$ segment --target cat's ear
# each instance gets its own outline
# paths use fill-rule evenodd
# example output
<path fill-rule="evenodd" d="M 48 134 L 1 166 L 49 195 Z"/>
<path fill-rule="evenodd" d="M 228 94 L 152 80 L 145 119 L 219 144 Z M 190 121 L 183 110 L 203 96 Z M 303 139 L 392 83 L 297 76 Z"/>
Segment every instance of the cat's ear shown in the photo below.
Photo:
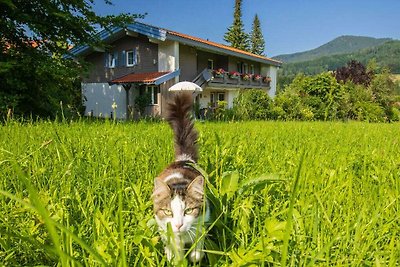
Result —
<path fill-rule="evenodd" d="M 198 176 L 188 185 L 187 190 L 190 196 L 191 196 L 196 199 L 202 199 L 204 194 L 204 177 L 202 176 Z"/>
<path fill-rule="evenodd" d="M 169 196 L 170 194 L 170 187 L 160 179 L 158 178 L 157 177 L 154 181 L 155 183 L 153 192 L 152 197 L 155 198 L 165 198 Z"/>

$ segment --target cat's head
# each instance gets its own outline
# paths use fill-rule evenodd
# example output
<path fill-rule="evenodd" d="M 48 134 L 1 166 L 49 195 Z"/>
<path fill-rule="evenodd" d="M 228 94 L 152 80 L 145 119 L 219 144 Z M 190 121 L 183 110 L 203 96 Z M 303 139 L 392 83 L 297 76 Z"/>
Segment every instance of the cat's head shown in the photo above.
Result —
<path fill-rule="evenodd" d="M 158 178 L 155 179 L 155 185 L 153 195 L 155 216 L 158 224 L 162 230 L 167 231 L 167 226 L 170 222 L 173 233 L 178 233 L 187 231 L 196 224 L 202 213 L 204 202 L 204 177 L 198 176 L 191 182 L 182 181 L 179 183 L 167 183 Z"/>

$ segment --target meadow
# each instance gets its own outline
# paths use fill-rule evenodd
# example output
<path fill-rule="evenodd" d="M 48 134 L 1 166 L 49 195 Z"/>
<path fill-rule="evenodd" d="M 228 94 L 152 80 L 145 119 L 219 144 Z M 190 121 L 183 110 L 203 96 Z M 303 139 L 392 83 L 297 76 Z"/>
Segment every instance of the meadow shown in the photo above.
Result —
<path fill-rule="evenodd" d="M 372 124 L 356 122 L 249 122 L 231 123 L 195 122 L 199 133 L 200 166 L 207 175 L 208 195 L 213 206 L 213 221 L 208 227 L 206 266 L 400 266 L 400 124 Z M 0 126 L 0 266 L 168 266 L 153 216 L 151 197 L 154 177 L 173 159 L 172 133 L 167 123 L 141 122 L 137 123 L 91 122 L 55 122 L 23 123 L 11 121 Z"/>

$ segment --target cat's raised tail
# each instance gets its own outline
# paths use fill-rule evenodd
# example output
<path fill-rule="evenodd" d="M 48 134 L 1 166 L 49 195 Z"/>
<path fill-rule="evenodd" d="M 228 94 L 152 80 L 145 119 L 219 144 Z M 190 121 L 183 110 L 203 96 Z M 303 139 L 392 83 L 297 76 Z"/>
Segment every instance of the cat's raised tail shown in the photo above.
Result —
<path fill-rule="evenodd" d="M 191 117 L 193 104 L 193 98 L 191 92 L 180 92 L 173 97 L 173 101 L 168 104 L 168 114 L 166 118 L 174 132 L 175 152 L 175 161 L 191 161 L 196 163 L 198 159 L 198 152 L 196 143 L 197 143 L 198 134 L 194 127 L 194 123 Z"/>

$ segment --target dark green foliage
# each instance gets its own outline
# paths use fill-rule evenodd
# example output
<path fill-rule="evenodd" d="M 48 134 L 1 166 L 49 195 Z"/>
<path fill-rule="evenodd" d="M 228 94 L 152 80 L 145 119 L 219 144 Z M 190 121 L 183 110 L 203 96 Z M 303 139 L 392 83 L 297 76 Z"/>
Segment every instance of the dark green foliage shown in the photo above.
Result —
<path fill-rule="evenodd" d="M 76 1 L 62 0 L 57 1 L 53 0 L 48 1 L 30 0 L 9 1 L 1 0 L 0 5 L 0 27 L 2 35 L 0 43 L 0 116 L 4 116 L 10 108 L 16 115 L 54 117 L 60 109 L 60 102 L 66 107 L 76 111 L 80 108 L 81 104 L 79 75 L 83 69 L 83 62 L 74 61 L 62 56 L 68 54 L 70 45 L 78 46 L 84 44 L 95 46 L 103 46 L 96 34 L 98 28 L 106 28 L 131 22 L 138 15 L 123 14 L 116 16 L 101 17 L 94 13 L 92 1 L 80 0 Z M 111 4 L 109 0 L 104 1 Z"/>
<path fill-rule="evenodd" d="M 256 120 L 265 119 L 269 118 L 270 111 L 272 107 L 272 100 L 265 91 L 261 90 L 254 90 L 244 91 L 244 90 L 239 93 L 238 97 L 234 101 L 234 110 L 235 118 L 241 120 L 251 120 L 249 119 Z"/>
<path fill-rule="evenodd" d="M 247 33 L 245 33 L 244 29 L 244 25 L 242 21 L 241 6 L 241 0 L 235 0 L 235 4 L 234 19 L 233 23 L 228 29 L 224 36 L 224 40 L 232 46 L 232 47 L 247 51 L 249 50 L 249 37 Z"/>
<path fill-rule="evenodd" d="M 273 57 L 277 59 L 287 63 L 301 62 L 308 61 L 321 57 L 333 55 L 345 54 L 350 53 L 357 52 L 363 49 L 374 47 L 381 45 L 391 40 L 392 39 L 386 38 L 382 38 L 378 39 L 369 37 L 353 36 L 341 36 L 317 48 L 308 51 L 290 54 L 284 55 L 280 55 Z"/>
<path fill-rule="evenodd" d="M 10 111 L 18 116 L 27 116 L 54 117 L 58 114 L 64 116 L 70 116 L 79 114 L 82 107 L 82 101 L 79 75 L 83 68 L 69 60 L 64 60 L 42 55 L 32 48 L 32 50 L 26 54 L 13 51 L 8 51 L 10 56 L 8 59 L 13 60 L 11 67 L 7 70 L 0 72 L 1 87 L 0 94 L 0 116 L 3 116 Z"/>
<path fill-rule="evenodd" d="M 260 22 L 257 14 L 256 14 L 253 21 L 252 27 L 252 31 L 250 35 L 251 46 L 250 51 L 251 53 L 259 55 L 264 55 L 265 45 L 265 43 L 261 29 Z"/>
<path fill-rule="evenodd" d="M 144 93 L 136 97 L 135 98 L 134 103 L 134 107 L 136 111 L 143 115 L 145 114 L 145 110 L 147 106 L 151 104 L 151 94 L 149 93 L 145 93 L 144 91 Z"/>

